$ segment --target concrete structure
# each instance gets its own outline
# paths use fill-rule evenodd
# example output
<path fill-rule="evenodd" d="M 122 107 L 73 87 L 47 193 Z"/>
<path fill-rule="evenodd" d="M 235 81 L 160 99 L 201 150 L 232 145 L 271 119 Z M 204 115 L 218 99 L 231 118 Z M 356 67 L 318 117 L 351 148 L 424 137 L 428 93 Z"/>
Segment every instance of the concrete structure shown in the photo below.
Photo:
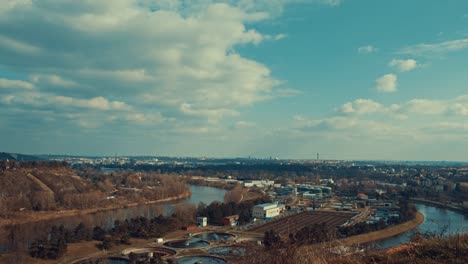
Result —
<path fill-rule="evenodd" d="M 264 204 L 260 204 L 253 207 L 252 217 L 262 219 L 267 218 L 271 218 L 279 215 L 281 210 L 283 207 L 275 203 L 268 203 Z"/>
<path fill-rule="evenodd" d="M 203 227 L 207 226 L 207 217 L 197 217 L 197 224 L 199 227 Z"/>

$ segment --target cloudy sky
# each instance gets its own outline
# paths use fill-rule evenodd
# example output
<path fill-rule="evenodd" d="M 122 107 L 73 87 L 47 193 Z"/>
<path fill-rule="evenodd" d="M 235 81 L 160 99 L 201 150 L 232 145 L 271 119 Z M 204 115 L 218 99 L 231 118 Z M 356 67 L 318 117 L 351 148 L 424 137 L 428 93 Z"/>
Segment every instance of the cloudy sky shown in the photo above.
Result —
<path fill-rule="evenodd" d="M 314 158 L 317 151 L 326 159 L 456 160 L 468 161 L 468 0 L 197 0 L 117 0 L 107 1 L 85 0 L 2 0 L 0 7 L 0 151 L 27 153 L 81 154 L 96 155 L 135 155 L 208 156 L 212 157 L 261 156 L 287 158 Z"/>

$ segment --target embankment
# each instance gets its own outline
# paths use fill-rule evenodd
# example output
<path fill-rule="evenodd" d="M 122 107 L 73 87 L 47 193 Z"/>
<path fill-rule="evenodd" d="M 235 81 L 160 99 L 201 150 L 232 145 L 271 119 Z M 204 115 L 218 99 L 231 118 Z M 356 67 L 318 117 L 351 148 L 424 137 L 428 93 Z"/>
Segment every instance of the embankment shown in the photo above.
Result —
<path fill-rule="evenodd" d="M 0 227 L 3 227 L 13 225 L 18 225 L 37 222 L 50 221 L 68 217 L 77 216 L 77 215 L 82 216 L 90 214 L 95 214 L 109 212 L 120 209 L 130 209 L 133 207 L 138 207 L 146 205 L 159 204 L 188 198 L 192 195 L 188 188 L 186 191 L 178 195 L 156 200 L 129 204 L 124 205 L 112 206 L 104 208 L 94 208 L 81 210 L 75 209 L 69 210 L 53 211 L 33 212 L 28 218 L 24 217 L 18 220 L 13 219 L 9 219 L 0 221 Z"/>
<path fill-rule="evenodd" d="M 95 226 L 100 226 L 104 228 L 111 228 L 116 220 L 123 220 L 143 216 L 141 217 L 152 218 L 165 213 L 165 203 L 190 197 L 191 193 L 188 188 L 186 191 L 178 195 L 158 200 L 124 205 L 120 205 L 112 207 L 81 210 L 70 210 L 58 212 L 34 212 L 29 219 L 22 219 L 19 221 L 13 219 L 9 221 L 5 220 L 0 226 L 0 253 L 15 249 L 22 249 L 26 248 L 32 240 L 47 236 L 50 229 L 54 225 L 58 226 L 63 225 L 67 228 L 73 228 L 82 223 L 91 228 Z"/>
<path fill-rule="evenodd" d="M 411 200 L 415 203 L 417 203 L 427 205 L 444 209 L 452 210 L 452 211 L 466 215 L 468 215 L 468 208 L 464 208 L 452 205 L 439 202 L 435 201 L 428 200 L 420 198 L 411 198 Z"/>
<path fill-rule="evenodd" d="M 411 220 L 401 224 L 394 226 L 389 227 L 384 229 L 368 233 L 354 236 L 338 240 L 337 242 L 341 245 L 349 246 L 368 243 L 381 240 L 399 235 L 406 232 L 411 230 L 417 227 L 424 222 L 424 216 L 421 212 L 417 212 L 415 218 Z"/>

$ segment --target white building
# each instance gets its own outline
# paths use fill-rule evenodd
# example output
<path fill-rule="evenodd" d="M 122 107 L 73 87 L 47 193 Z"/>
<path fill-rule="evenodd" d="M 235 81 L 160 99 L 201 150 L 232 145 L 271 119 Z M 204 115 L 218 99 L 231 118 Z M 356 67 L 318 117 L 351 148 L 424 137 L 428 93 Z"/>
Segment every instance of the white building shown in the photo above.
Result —
<path fill-rule="evenodd" d="M 261 188 L 266 187 L 273 186 L 275 182 L 270 180 L 246 180 L 248 181 L 244 181 L 244 187 L 257 187 Z"/>
<path fill-rule="evenodd" d="M 275 203 L 268 203 L 264 204 L 254 205 L 252 215 L 255 218 L 263 219 L 264 218 L 271 218 L 279 215 L 280 214 L 281 206 L 277 206 L 279 205 Z"/>
<path fill-rule="evenodd" d="M 197 225 L 201 227 L 203 227 L 207 226 L 207 217 L 197 217 Z"/>

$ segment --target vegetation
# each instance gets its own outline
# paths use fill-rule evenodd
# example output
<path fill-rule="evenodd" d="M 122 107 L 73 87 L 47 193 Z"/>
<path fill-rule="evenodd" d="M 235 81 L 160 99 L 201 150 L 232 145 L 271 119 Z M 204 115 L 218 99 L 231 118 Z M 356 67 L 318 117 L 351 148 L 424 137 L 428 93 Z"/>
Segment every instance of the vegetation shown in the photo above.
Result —
<path fill-rule="evenodd" d="M 333 250 L 324 250 L 326 249 L 307 246 L 289 245 L 285 245 L 281 247 L 271 247 L 267 250 L 255 249 L 251 247 L 249 256 L 232 260 L 231 263 L 261 264 L 265 263 L 280 264 L 293 264 L 297 263 L 310 264 L 398 264 L 406 263 L 431 264 L 447 263 L 448 264 L 459 264 L 468 262 L 468 234 L 463 234 L 446 238 L 440 237 L 434 237 L 423 240 L 415 244 L 401 246 L 401 249 L 394 249 L 382 252 L 362 252 L 354 253 L 351 251 L 347 254 L 335 254 Z M 255 257 L 250 256 L 255 255 Z"/>
<path fill-rule="evenodd" d="M 65 162 L 30 162 L 2 161 L 0 172 L 0 215 L 6 216 L 10 212 L 27 210 L 44 211 L 70 209 L 104 208 L 113 205 L 117 202 L 121 204 L 159 200 L 181 194 L 188 190 L 188 186 L 175 175 L 158 174 L 153 172 L 143 173 L 136 173 L 132 171 L 126 171 L 114 174 L 103 174 L 93 170 L 82 170 L 76 171 L 69 168 Z"/>
<path fill-rule="evenodd" d="M 150 219 L 143 217 L 139 217 L 121 221 L 115 221 L 113 227 L 107 230 L 99 226 L 95 226 L 92 230 L 81 223 L 73 229 L 68 229 L 63 226 L 53 226 L 46 238 L 34 240 L 29 247 L 29 252 L 32 257 L 47 259 L 56 259 L 63 255 L 67 248 L 67 244 L 76 242 L 93 240 L 100 241 L 97 245 L 98 248 L 108 250 L 116 245 L 123 244 L 131 245 L 130 238 L 142 238 L 146 239 L 154 237 L 161 237 L 168 233 L 176 230 L 187 224 L 192 224 L 194 220 L 194 212 L 193 210 L 191 219 L 187 219 L 185 214 L 176 213 L 168 217 L 160 216 Z"/>
<path fill-rule="evenodd" d="M 239 223 L 242 224 L 248 223 L 251 221 L 252 211 L 253 206 L 259 204 L 271 202 L 271 199 L 268 197 L 264 197 L 251 200 L 245 201 L 238 204 L 234 202 L 224 203 L 218 203 L 214 202 L 207 206 L 201 202 L 197 209 L 197 216 L 204 216 L 208 217 L 209 224 L 218 225 L 223 225 L 223 217 L 234 215 L 239 215 Z"/>

